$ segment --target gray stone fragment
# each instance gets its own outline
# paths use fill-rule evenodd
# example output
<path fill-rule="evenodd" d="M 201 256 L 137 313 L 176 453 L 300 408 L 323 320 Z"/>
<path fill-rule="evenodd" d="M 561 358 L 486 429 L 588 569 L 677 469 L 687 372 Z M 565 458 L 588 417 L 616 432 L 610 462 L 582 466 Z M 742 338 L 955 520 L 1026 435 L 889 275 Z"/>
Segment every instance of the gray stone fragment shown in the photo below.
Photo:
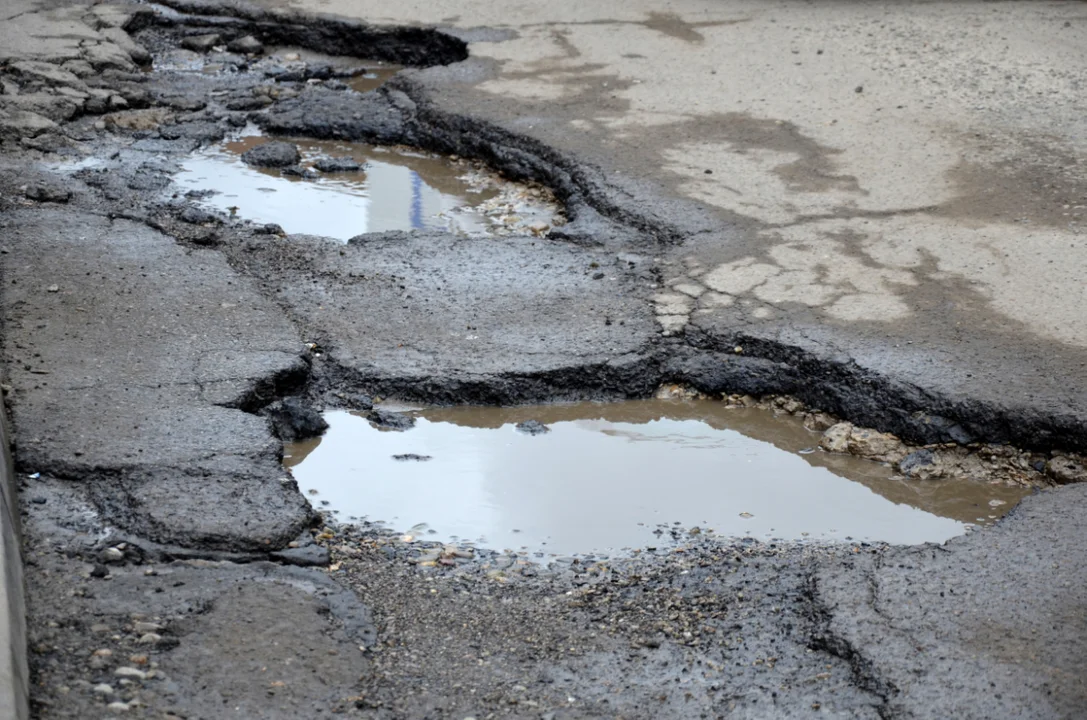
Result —
<path fill-rule="evenodd" d="M 192 224 L 198 224 L 217 223 L 221 222 L 220 218 L 213 213 L 205 209 L 192 206 L 188 206 L 180 213 L 179 218 L 184 222 Z"/>
<path fill-rule="evenodd" d="M 48 118 L 31 111 L 15 108 L 0 107 L 0 141 L 16 139 L 35 136 L 49 130 L 56 128 L 57 124 Z"/>
<path fill-rule="evenodd" d="M 67 203 L 71 196 L 71 192 L 67 189 L 56 185 L 44 183 L 36 183 L 28 186 L 25 192 L 25 196 L 29 199 L 39 202 L 46 202 Z"/>
<path fill-rule="evenodd" d="M 288 176 L 311 180 L 316 179 L 321 176 L 317 172 L 312 169 L 298 165 L 293 165 L 283 168 L 282 173 Z"/>
<path fill-rule="evenodd" d="M 899 471 L 908 476 L 916 475 L 923 468 L 934 465 L 935 459 L 934 455 L 931 450 L 923 449 L 913 452 L 904 457 L 898 464 Z"/>
<path fill-rule="evenodd" d="M 295 165 L 302 159 L 298 149 L 294 144 L 277 141 L 273 141 L 254 147 L 242 154 L 242 160 L 248 164 L 261 167 L 286 167 Z"/>
<path fill-rule="evenodd" d="M 20 110 L 34 113 L 55 122 L 61 122 L 71 119 L 79 110 L 84 102 L 66 96 L 45 92 L 36 92 L 11 96 L 7 95 L 0 97 L 0 107 L 7 108 L 11 111 L 16 111 Z"/>
<path fill-rule="evenodd" d="M 846 453 L 849 449 L 848 445 L 850 435 L 853 429 L 852 424 L 845 422 L 841 422 L 829 428 L 825 431 L 820 443 L 820 447 L 829 452 Z"/>
<path fill-rule="evenodd" d="M 81 51 L 82 57 L 100 72 L 110 70 L 134 71 L 136 67 L 130 55 L 122 48 L 113 42 L 104 41 L 97 44 L 84 45 Z"/>
<path fill-rule="evenodd" d="M 211 34 L 205 34 L 190 36 L 183 38 L 181 42 L 182 47 L 197 52 L 207 52 L 220 43 L 221 39 L 220 35 L 213 33 Z"/>
<path fill-rule="evenodd" d="M 84 83 L 75 73 L 52 63 L 28 60 L 11 64 L 11 70 L 24 80 L 36 81 L 53 86 L 66 86 L 80 88 L 85 87 Z"/>
<path fill-rule="evenodd" d="M 250 34 L 236 39 L 227 44 L 227 49 L 231 52 L 245 54 L 259 54 L 263 52 L 263 44 Z"/>
<path fill-rule="evenodd" d="M 114 43 L 128 54 L 138 65 L 145 66 L 149 65 L 152 61 L 152 57 L 148 50 L 133 40 L 124 30 L 114 27 L 102 29 L 101 34 Z"/>
<path fill-rule="evenodd" d="M 272 403 L 264 412 L 271 422 L 276 435 L 284 441 L 294 441 L 306 439 L 318 436 L 328 428 L 328 424 L 319 412 L 306 404 L 298 398 L 293 397 Z"/>
<path fill-rule="evenodd" d="M 404 431 L 415 427 L 415 419 L 407 415 L 378 408 L 375 408 L 366 416 L 369 421 L 377 426 L 394 430 Z"/>
<path fill-rule="evenodd" d="M 351 172 L 358 171 L 362 166 L 359 162 L 349 157 L 341 157 L 337 158 L 320 158 L 314 164 L 315 168 L 323 172 Z"/>
<path fill-rule="evenodd" d="M 1083 482 L 1087 482 L 1087 469 L 1084 465 L 1069 457 L 1060 455 L 1056 455 L 1047 462 L 1045 466 L 1046 474 L 1060 484 L 1067 484 Z"/>

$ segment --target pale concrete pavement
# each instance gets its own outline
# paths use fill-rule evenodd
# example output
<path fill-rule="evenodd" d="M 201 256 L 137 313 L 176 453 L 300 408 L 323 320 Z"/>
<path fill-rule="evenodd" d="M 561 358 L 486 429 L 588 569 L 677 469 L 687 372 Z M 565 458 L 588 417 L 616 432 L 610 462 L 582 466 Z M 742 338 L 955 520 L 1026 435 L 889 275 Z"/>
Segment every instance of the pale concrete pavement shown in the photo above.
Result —
<path fill-rule="evenodd" d="M 472 42 L 471 56 L 493 63 L 493 73 L 473 90 L 525 103 L 520 129 L 575 151 L 596 146 L 593 159 L 624 174 L 654 180 L 674 193 L 756 222 L 754 252 L 704 269 L 704 288 L 753 301 L 756 317 L 769 317 L 791 303 L 812 307 L 837 320 L 894 321 L 921 312 L 907 297 L 909 288 L 946 277 L 964 280 L 995 311 L 1043 336 L 1082 347 L 1087 345 L 1087 286 L 1078 281 L 1087 269 L 1087 166 L 1079 160 L 1087 143 L 1087 106 L 1081 90 L 1087 80 L 1087 12 L 1081 2 L 962 3 L 830 3 L 715 1 L 597 3 L 383 2 L 379 0 L 296 0 L 292 5 L 388 23 L 431 24 L 463 30 L 480 26 L 513 30 L 504 42 Z M 685 318 L 670 317 L 664 322 L 673 328 Z"/>

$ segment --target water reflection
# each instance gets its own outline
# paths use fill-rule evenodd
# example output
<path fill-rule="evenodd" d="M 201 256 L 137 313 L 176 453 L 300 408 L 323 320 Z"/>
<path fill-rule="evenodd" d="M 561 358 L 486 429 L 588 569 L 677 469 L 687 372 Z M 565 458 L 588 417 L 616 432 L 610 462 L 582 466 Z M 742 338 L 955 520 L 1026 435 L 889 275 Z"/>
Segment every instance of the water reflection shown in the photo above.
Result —
<path fill-rule="evenodd" d="M 493 191 L 478 191 L 462 178 L 468 168 L 440 157 L 350 143 L 297 141 L 306 168 L 320 157 L 349 157 L 363 165 L 358 171 L 321 174 L 309 179 L 285 175 L 278 169 L 250 167 L 240 160 L 241 153 L 269 140 L 261 135 L 250 135 L 200 151 L 185 159 L 175 181 L 187 190 L 210 190 L 216 193 L 202 201 L 208 206 L 258 222 L 279 224 L 287 233 L 305 233 L 345 240 L 362 233 L 395 230 L 430 229 L 469 233 L 485 233 L 490 223 L 482 213 L 471 207 L 497 194 Z"/>
<path fill-rule="evenodd" d="M 644 401 L 523 408 L 454 408 L 421 412 L 416 429 L 401 433 L 379 432 L 363 419 L 345 412 L 328 413 L 330 428 L 323 439 L 289 447 L 289 464 L 304 491 L 313 490 L 343 517 L 366 516 L 402 530 L 422 522 L 439 532 L 433 539 L 482 538 L 491 547 L 545 549 L 559 554 L 652 545 L 655 524 L 679 522 L 685 529 L 695 525 L 733 536 L 828 539 L 849 537 L 909 544 L 945 540 L 964 531 L 964 524 L 991 513 L 988 500 L 1003 500 L 1008 510 L 1024 495 L 1021 489 L 968 483 L 906 481 L 895 477 L 890 468 L 855 458 L 822 453 L 798 454 L 818 441 L 794 418 L 776 418 L 767 411 L 725 409 L 718 403 Z M 535 437 L 516 432 L 513 424 L 529 418 L 549 423 L 552 432 Z M 398 462 L 391 456 L 408 453 L 433 456 L 428 462 Z"/>

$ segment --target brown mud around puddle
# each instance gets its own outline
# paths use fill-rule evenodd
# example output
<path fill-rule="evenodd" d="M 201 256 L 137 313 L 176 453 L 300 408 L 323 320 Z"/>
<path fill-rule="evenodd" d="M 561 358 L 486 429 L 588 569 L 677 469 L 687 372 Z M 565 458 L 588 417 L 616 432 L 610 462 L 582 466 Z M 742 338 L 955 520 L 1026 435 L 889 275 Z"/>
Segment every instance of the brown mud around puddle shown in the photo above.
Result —
<path fill-rule="evenodd" d="M 474 542 L 488 547 L 560 554 L 607 552 L 658 545 L 676 529 L 723 536 L 796 541 L 862 541 L 910 544 L 941 542 L 974 526 L 992 523 L 1017 504 L 1029 489 L 977 482 L 909 480 L 882 463 L 817 450 L 819 435 L 804 428 L 799 420 L 764 410 L 727 408 L 716 402 L 648 400 L 604 404 L 594 403 L 508 408 L 463 407 L 415 411 L 416 427 L 400 432 L 374 427 L 365 418 L 345 411 L 328 412 L 329 429 L 322 438 L 287 446 L 285 462 L 318 509 L 335 511 L 339 520 L 363 519 L 433 540 Z M 531 436 L 515 426 L 530 419 L 547 425 L 550 431 Z"/>

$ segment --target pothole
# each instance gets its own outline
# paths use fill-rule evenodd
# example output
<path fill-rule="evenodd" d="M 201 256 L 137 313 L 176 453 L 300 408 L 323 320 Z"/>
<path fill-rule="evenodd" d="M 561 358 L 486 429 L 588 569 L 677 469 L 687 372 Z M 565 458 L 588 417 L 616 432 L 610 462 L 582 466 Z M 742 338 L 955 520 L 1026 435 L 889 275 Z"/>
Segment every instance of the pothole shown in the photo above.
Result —
<path fill-rule="evenodd" d="M 315 81 L 341 81 L 356 92 L 366 92 L 376 89 L 393 77 L 403 66 L 376 60 L 326 54 L 299 47 L 263 47 L 258 55 L 230 51 L 228 43 L 222 43 L 202 52 L 180 47 L 167 48 L 155 55 L 151 69 L 156 72 L 171 72 L 212 74 L 244 72 L 264 77 L 268 82 Z"/>
<path fill-rule="evenodd" d="M 348 142 L 284 139 L 298 148 L 301 161 L 286 168 L 257 167 L 243 162 L 242 154 L 271 140 L 253 129 L 229 141 L 197 151 L 184 160 L 174 182 L 204 205 L 254 222 L 278 224 L 287 233 L 320 235 L 345 241 L 359 234 L 385 231 L 440 230 L 467 235 L 514 235 L 543 236 L 553 227 L 565 223 L 561 208 L 547 188 L 509 182 L 477 163 L 454 157 L 446 157 L 401 147 L 383 147 Z"/>
<path fill-rule="evenodd" d="M 415 426 L 404 432 L 378 428 L 361 416 L 344 411 L 327 413 L 329 428 L 321 438 L 287 446 L 285 462 L 316 508 L 333 511 L 340 521 L 364 520 L 440 542 L 469 541 L 488 547 L 565 555 L 655 546 L 690 533 L 796 541 L 879 541 L 900 544 L 942 542 L 976 525 L 993 523 L 1030 491 L 1023 488 L 964 481 L 920 481 L 903 478 L 888 466 L 852 456 L 818 451 L 819 434 L 806 430 L 798 419 L 759 409 L 728 408 L 717 402 L 652 400 L 604 404 L 588 403 L 507 409 L 466 407 L 417 411 Z M 530 419 L 546 425 L 549 431 L 530 435 L 515 426 Z"/>

